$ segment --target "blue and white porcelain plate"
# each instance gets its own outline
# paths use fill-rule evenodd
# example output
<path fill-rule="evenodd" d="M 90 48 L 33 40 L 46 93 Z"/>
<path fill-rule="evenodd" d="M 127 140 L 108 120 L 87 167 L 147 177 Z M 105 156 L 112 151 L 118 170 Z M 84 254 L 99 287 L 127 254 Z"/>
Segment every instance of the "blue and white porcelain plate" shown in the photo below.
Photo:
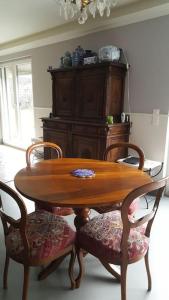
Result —
<path fill-rule="evenodd" d="M 87 178 L 91 178 L 95 176 L 95 172 L 93 170 L 87 169 L 76 169 L 72 171 L 71 174 L 76 177 Z"/>

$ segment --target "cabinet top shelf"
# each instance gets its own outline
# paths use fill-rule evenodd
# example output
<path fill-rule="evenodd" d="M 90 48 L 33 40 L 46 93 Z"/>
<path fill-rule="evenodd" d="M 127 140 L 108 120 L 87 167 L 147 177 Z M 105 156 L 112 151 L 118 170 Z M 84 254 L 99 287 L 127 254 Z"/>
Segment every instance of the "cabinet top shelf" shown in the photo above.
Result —
<path fill-rule="evenodd" d="M 92 123 L 90 122 L 78 120 L 72 120 L 71 118 L 71 120 L 58 117 L 53 117 L 51 118 L 47 117 L 46 117 L 39 118 L 43 121 L 41 122 L 45 122 L 45 121 L 58 123 L 71 124 L 76 124 L 89 126 L 104 127 L 102 126 L 109 128 L 117 126 L 128 126 L 130 125 L 129 121 L 128 123 L 122 123 L 118 122 L 111 124 L 107 124 L 107 123 L 103 121 L 104 122 L 92 122 Z"/>
<path fill-rule="evenodd" d="M 108 62 L 103 62 L 92 64 L 88 64 L 80 66 L 72 67 L 56 68 L 48 68 L 47 71 L 51 73 L 54 72 L 59 72 L 63 71 L 63 72 L 71 70 L 88 69 L 102 67 L 114 67 L 123 69 L 127 71 L 126 65 L 122 63 L 117 62 L 113 62 L 107 61 Z"/>

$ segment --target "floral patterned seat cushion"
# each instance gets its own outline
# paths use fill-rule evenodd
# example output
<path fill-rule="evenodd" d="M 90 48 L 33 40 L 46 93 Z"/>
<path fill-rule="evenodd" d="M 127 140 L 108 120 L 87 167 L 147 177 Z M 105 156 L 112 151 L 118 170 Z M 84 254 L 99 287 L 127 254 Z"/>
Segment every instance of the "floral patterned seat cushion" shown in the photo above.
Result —
<path fill-rule="evenodd" d="M 120 246 L 121 244 L 122 232 L 123 228 L 120 211 L 114 211 L 109 213 L 95 217 L 82 227 L 78 233 L 77 232 L 77 237 L 79 245 L 84 249 L 97 257 L 106 259 L 108 262 L 113 263 L 113 260 L 119 258 L 120 260 L 121 250 Z M 134 260 L 140 257 L 144 256 L 147 251 L 149 244 L 149 239 L 144 235 L 145 231 L 145 226 L 141 226 L 136 228 L 131 229 L 130 232 L 128 242 L 128 255 L 129 261 Z"/>
<path fill-rule="evenodd" d="M 69 207 L 52 207 L 52 208 L 51 212 L 55 214 L 56 215 L 65 216 L 70 215 L 74 213 L 73 209 Z"/>
<path fill-rule="evenodd" d="M 74 243 L 75 237 L 75 233 L 68 224 L 63 218 L 50 213 L 44 210 L 37 210 L 27 216 L 27 221 L 26 232 L 27 236 L 30 246 L 30 257 L 31 261 L 37 263 L 43 261 L 53 260 L 59 252 L 63 250 L 70 245 Z M 14 257 L 22 260 L 23 251 L 24 249 L 19 229 L 16 229 L 11 227 L 8 235 L 6 239 L 6 243 L 7 251 Z"/>
<path fill-rule="evenodd" d="M 117 203 L 119 204 L 115 204 L 112 206 L 106 206 L 94 208 L 97 212 L 101 214 L 102 213 L 106 213 L 111 211 L 116 210 L 121 208 L 121 203 Z M 136 198 L 131 204 L 129 207 L 129 209 L 128 214 L 131 215 L 135 213 L 135 211 L 139 209 L 139 200 L 140 202 L 139 198 Z"/>
<path fill-rule="evenodd" d="M 129 215 L 133 215 L 139 208 L 140 198 L 139 197 L 137 198 L 133 201 L 129 207 L 129 212 L 128 210 Z"/>
<path fill-rule="evenodd" d="M 38 204 L 37 206 L 36 204 L 36 209 L 43 209 L 52 213 L 59 216 L 65 216 L 70 215 L 74 213 L 73 209 L 69 207 L 52 207 L 48 205 L 42 204 Z"/>

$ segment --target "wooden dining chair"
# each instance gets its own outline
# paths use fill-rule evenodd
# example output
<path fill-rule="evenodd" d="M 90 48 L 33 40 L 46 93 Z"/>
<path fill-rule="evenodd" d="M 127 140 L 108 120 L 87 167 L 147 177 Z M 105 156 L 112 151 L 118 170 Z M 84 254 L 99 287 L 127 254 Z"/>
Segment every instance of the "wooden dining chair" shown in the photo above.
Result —
<path fill-rule="evenodd" d="M 127 269 L 128 265 L 137 262 L 144 257 L 148 280 L 148 291 L 151 291 L 151 277 L 148 258 L 149 256 L 149 252 L 150 234 L 152 225 L 158 209 L 160 200 L 166 184 L 167 178 L 162 179 L 162 180 L 144 185 L 130 192 L 126 198 L 125 198 L 121 207 L 121 211 L 115 211 L 105 214 L 96 216 L 83 226 L 77 233 L 77 253 L 80 266 L 80 272 L 76 282 L 76 287 L 79 287 L 84 272 L 83 259 L 84 259 L 83 254 L 84 251 L 88 252 L 98 258 L 108 271 L 118 279 L 121 283 L 121 300 L 126 300 L 126 283 Z M 132 202 L 138 197 L 154 191 L 157 193 L 151 211 L 145 211 L 148 213 L 136 219 L 128 215 L 128 209 Z M 121 270 L 120 274 L 111 267 L 110 264 L 119 265 Z"/>
<path fill-rule="evenodd" d="M 6 257 L 3 278 L 3 288 L 7 290 L 7 281 L 9 261 L 11 259 L 23 265 L 24 269 L 24 276 L 23 285 L 22 300 L 26 300 L 28 297 L 28 292 L 29 272 L 30 266 L 41 266 L 53 262 L 57 259 L 70 254 L 71 256 L 69 267 L 69 274 L 71 282 L 71 287 L 75 288 L 75 282 L 72 275 L 72 270 L 75 258 L 74 242 L 75 240 L 75 233 L 64 219 L 63 217 L 55 215 L 44 210 L 38 210 L 30 214 L 27 214 L 26 206 L 23 201 L 16 192 L 0 181 L 0 190 L 1 194 L 0 203 L 0 215 L 4 230 L 6 250 Z M 16 203 L 20 213 L 20 218 L 18 219 L 14 218 L 4 207 L 9 206 L 13 200 Z"/>
<path fill-rule="evenodd" d="M 140 170 L 143 170 L 145 157 L 144 159 L 144 154 L 141 148 L 140 148 L 136 145 L 130 143 L 124 142 L 118 142 L 120 143 L 111 144 L 105 151 L 103 156 L 103 160 L 107 161 L 108 160 L 110 161 L 112 156 L 113 157 L 115 156 L 110 154 L 113 150 L 121 148 L 123 151 L 124 154 L 125 152 L 125 150 L 131 149 L 135 151 L 137 154 L 139 160 L 138 167 L 136 167 Z M 121 208 L 121 203 L 110 206 L 102 207 L 98 207 L 92 208 L 95 210 L 99 213 L 104 213 L 112 211 Z M 137 209 L 139 205 L 139 199 L 136 199 L 131 205 L 129 208 L 129 214 L 131 214 L 132 215 Z M 115 162 L 117 162 L 116 160 Z"/>
<path fill-rule="evenodd" d="M 26 162 L 28 167 L 30 167 L 34 162 L 34 155 L 37 155 L 38 151 L 38 149 L 45 148 L 48 150 L 52 151 L 52 156 L 55 158 L 62 158 L 62 151 L 60 147 L 57 144 L 49 142 L 38 142 L 29 146 L 26 151 Z M 45 204 L 36 204 L 36 209 L 42 208 L 55 214 L 58 215 L 64 216 L 73 214 L 74 212 L 72 208 L 66 207 L 51 207 Z M 42 155 L 39 156 L 42 158 Z"/>

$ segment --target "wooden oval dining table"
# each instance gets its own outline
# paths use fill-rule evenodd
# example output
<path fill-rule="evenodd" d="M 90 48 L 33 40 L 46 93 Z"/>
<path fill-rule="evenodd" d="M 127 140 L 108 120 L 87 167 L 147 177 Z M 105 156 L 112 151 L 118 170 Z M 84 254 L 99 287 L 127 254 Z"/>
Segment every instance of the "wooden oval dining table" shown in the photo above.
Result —
<path fill-rule="evenodd" d="M 42 204 L 44 203 L 51 206 L 72 207 L 76 215 L 74 223 L 77 229 L 78 229 L 88 221 L 90 208 L 102 206 L 109 206 L 114 204 L 121 203 L 130 191 L 144 184 L 151 182 L 152 180 L 148 174 L 138 169 L 117 163 L 99 160 L 76 158 L 59 158 L 61 159 L 44 160 L 34 164 L 30 167 L 23 168 L 15 175 L 14 182 L 16 188 L 22 195 L 38 204 Z M 89 169 L 94 171 L 95 176 L 91 178 L 80 178 L 72 175 L 72 171 L 77 169 Z"/>

